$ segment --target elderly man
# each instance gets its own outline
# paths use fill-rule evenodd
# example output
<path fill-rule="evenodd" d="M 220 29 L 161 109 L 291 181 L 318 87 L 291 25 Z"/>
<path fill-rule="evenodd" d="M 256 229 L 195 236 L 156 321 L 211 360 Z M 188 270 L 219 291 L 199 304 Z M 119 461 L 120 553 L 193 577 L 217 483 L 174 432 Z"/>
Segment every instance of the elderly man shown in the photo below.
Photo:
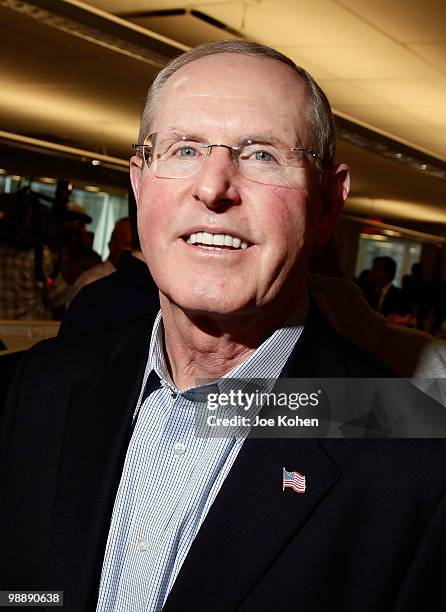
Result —
<path fill-rule="evenodd" d="M 378 440 L 259 439 L 250 437 L 198 437 L 194 432 L 199 380 L 245 378 L 383 376 L 386 370 L 333 330 L 306 299 L 307 260 L 313 248 L 328 239 L 348 192 L 348 167 L 334 164 L 334 137 L 328 101 L 313 79 L 280 53 L 253 43 L 232 41 L 204 45 L 176 59 L 157 76 L 149 95 L 130 172 L 137 199 L 141 248 L 160 292 L 161 312 L 154 322 L 145 321 L 98 338 L 47 342 L 34 349 L 23 363 L 11 390 L 2 439 L 1 589 L 63 589 L 65 610 L 170 611 L 290 610 L 360 612 L 433 610 L 442 588 L 439 580 L 445 529 L 446 446 L 442 441 Z"/>

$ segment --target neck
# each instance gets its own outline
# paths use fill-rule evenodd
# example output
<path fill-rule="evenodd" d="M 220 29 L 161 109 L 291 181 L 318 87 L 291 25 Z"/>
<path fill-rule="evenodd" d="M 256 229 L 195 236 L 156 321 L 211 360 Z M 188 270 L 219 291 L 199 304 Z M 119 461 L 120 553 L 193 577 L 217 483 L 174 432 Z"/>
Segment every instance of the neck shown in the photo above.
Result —
<path fill-rule="evenodd" d="M 271 313 L 247 313 L 221 317 L 190 313 L 184 311 L 160 294 L 160 300 L 163 319 L 166 363 L 172 380 L 178 389 L 183 389 L 198 385 L 198 380 L 219 379 L 250 356 L 258 347 L 296 311 L 297 304 L 283 311 L 281 318 L 271 316 Z"/>

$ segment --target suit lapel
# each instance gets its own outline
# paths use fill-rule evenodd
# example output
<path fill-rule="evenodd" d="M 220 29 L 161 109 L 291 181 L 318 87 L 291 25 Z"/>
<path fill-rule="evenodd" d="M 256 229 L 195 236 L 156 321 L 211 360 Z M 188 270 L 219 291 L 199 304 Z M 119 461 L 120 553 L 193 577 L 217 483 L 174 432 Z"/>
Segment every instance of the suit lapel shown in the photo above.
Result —
<path fill-rule="evenodd" d="M 105 547 L 114 500 L 117 490 L 130 434 L 132 417 L 141 387 L 149 344 L 148 330 L 150 325 L 133 333 L 114 354 L 108 368 L 76 384 L 72 393 L 67 416 L 55 504 L 49 570 L 55 585 L 63 585 L 68 610 L 87 610 L 94 609 Z"/>
<path fill-rule="evenodd" d="M 287 440 L 247 439 L 231 471 L 208 514 L 194 542 L 164 607 L 165 612 L 184 610 L 219 610 L 223 611 L 236 609 L 289 543 L 301 529 L 339 477 L 339 471 L 317 440 Z M 282 467 L 307 475 L 307 491 L 302 495 L 290 489 L 282 490 Z"/>
<path fill-rule="evenodd" d="M 289 543 L 300 531 L 341 475 L 339 469 L 317 439 L 247 439 L 206 518 L 192 546 L 163 609 L 165 612 L 210 609 L 216 612 L 236 609 Z M 314 312 L 306 325 L 303 336 L 296 346 L 282 372 L 282 377 L 326 377 L 343 375 L 343 359 L 332 345 L 331 330 Z M 296 470 L 306 476 L 307 488 L 304 494 L 282 489 L 282 471 L 284 467 L 291 471 Z M 320 344 L 320 335 L 324 335 L 324 342 Z"/>

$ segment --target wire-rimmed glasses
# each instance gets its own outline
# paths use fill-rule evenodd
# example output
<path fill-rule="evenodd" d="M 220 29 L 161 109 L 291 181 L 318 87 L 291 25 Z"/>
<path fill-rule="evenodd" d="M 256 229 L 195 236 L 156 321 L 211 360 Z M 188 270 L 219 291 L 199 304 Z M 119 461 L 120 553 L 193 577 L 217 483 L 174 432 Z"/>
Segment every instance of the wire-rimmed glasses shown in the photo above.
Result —
<path fill-rule="evenodd" d="M 158 178 L 188 178 L 199 172 L 209 157 L 214 148 L 222 147 L 229 151 L 233 162 L 243 176 L 255 182 L 274 186 L 297 187 L 301 181 L 302 169 L 307 168 L 312 161 L 321 164 L 321 157 L 311 149 L 300 147 L 289 148 L 271 138 L 261 138 L 247 137 L 241 140 L 237 145 L 219 144 L 211 144 L 191 135 L 184 135 L 171 132 L 158 132 L 147 137 L 144 143 L 132 145 L 142 156 L 149 170 Z"/>

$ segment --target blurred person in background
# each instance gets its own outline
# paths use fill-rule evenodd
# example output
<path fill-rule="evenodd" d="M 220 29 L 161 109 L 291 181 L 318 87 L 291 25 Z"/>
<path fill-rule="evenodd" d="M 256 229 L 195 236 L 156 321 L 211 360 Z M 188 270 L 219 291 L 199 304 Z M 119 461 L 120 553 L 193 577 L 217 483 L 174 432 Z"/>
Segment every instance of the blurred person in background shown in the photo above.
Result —
<path fill-rule="evenodd" d="M 160 307 L 158 289 L 150 273 L 141 250 L 137 228 L 137 210 L 133 191 L 130 186 L 128 197 L 129 220 L 131 231 L 131 251 L 125 249 L 118 259 L 116 271 L 83 287 L 70 302 L 63 318 L 58 334 L 65 337 L 91 333 L 121 323 L 130 322 L 147 315 L 155 317 Z"/>
<path fill-rule="evenodd" d="M 425 279 L 423 273 L 421 263 L 418 262 L 411 265 L 411 275 L 404 275 L 402 282 L 402 288 L 405 298 L 416 318 L 418 329 L 424 329 L 426 321 L 429 319 L 429 312 L 431 307 L 436 304 L 439 294 L 434 283 Z"/>
<path fill-rule="evenodd" d="M 69 293 L 68 303 L 70 303 L 83 287 L 91 283 L 109 275 L 117 270 L 119 260 L 124 251 L 130 252 L 132 248 L 132 243 L 131 226 L 129 218 L 125 217 L 118 220 L 115 225 L 108 245 L 109 251 L 109 255 L 106 261 L 97 264 L 82 273 L 72 286 Z"/>
<path fill-rule="evenodd" d="M 56 241 L 58 250 L 61 254 L 62 258 L 61 270 L 63 278 L 68 285 L 73 286 L 83 272 L 101 263 L 102 260 L 100 256 L 92 247 L 92 233 L 88 231 L 86 226 L 92 222 L 92 218 L 86 213 L 85 209 L 74 202 L 69 202 L 62 214 L 61 221 L 57 229 Z"/>
<path fill-rule="evenodd" d="M 411 265 L 411 274 L 404 275 L 402 281 L 402 289 L 406 297 L 415 307 L 419 307 L 421 305 L 427 284 L 423 281 L 421 264 L 418 262 Z"/>
<path fill-rule="evenodd" d="M 402 315 L 390 315 L 386 317 L 371 308 L 358 284 L 346 279 L 342 272 L 335 236 L 331 236 L 327 243 L 319 247 L 312 255 L 310 261 L 309 294 L 332 326 L 340 333 L 352 339 L 355 343 L 373 354 L 399 376 L 410 378 L 415 377 L 426 379 L 446 376 L 446 348 L 443 343 L 438 342 L 429 334 L 419 330 L 407 328 L 414 326 L 401 323 Z M 365 269 L 360 276 L 364 280 L 371 272 Z"/>
<path fill-rule="evenodd" d="M 12 247 L 4 244 L 0 244 L 0 319 L 21 320 L 48 320 L 54 318 L 56 308 L 64 305 L 67 297 L 68 288 L 61 275 L 57 263 L 57 257 L 46 245 L 42 249 L 42 275 L 36 275 L 36 251 L 32 249 L 25 250 Z"/>
<path fill-rule="evenodd" d="M 363 269 L 355 280 L 355 282 L 362 292 L 365 298 L 369 303 L 370 299 L 370 296 L 373 291 L 373 287 L 370 282 L 371 274 L 371 269 Z"/>
<path fill-rule="evenodd" d="M 405 298 L 403 291 L 392 284 L 396 274 L 397 265 L 393 258 L 386 256 L 382 256 L 374 258 L 369 280 L 369 282 L 372 286 L 372 290 L 368 297 L 371 307 L 378 312 L 386 316 L 392 314 L 407 315 L 410 310 L 410 306 Z"/>
<path fill-rule="evenodd" d="M 40 200 L 44 197 L 28 188 L 23 188 L 17 192 L 1 195 L 0 200 L 0 319 L 19 320 L 48 320 L 57 317 L 57 310 L 65 304 L 68 288 L 61 274 L 61 258 L 55 246 L 54 239 L 56 231 L 52 210 Z"/>

